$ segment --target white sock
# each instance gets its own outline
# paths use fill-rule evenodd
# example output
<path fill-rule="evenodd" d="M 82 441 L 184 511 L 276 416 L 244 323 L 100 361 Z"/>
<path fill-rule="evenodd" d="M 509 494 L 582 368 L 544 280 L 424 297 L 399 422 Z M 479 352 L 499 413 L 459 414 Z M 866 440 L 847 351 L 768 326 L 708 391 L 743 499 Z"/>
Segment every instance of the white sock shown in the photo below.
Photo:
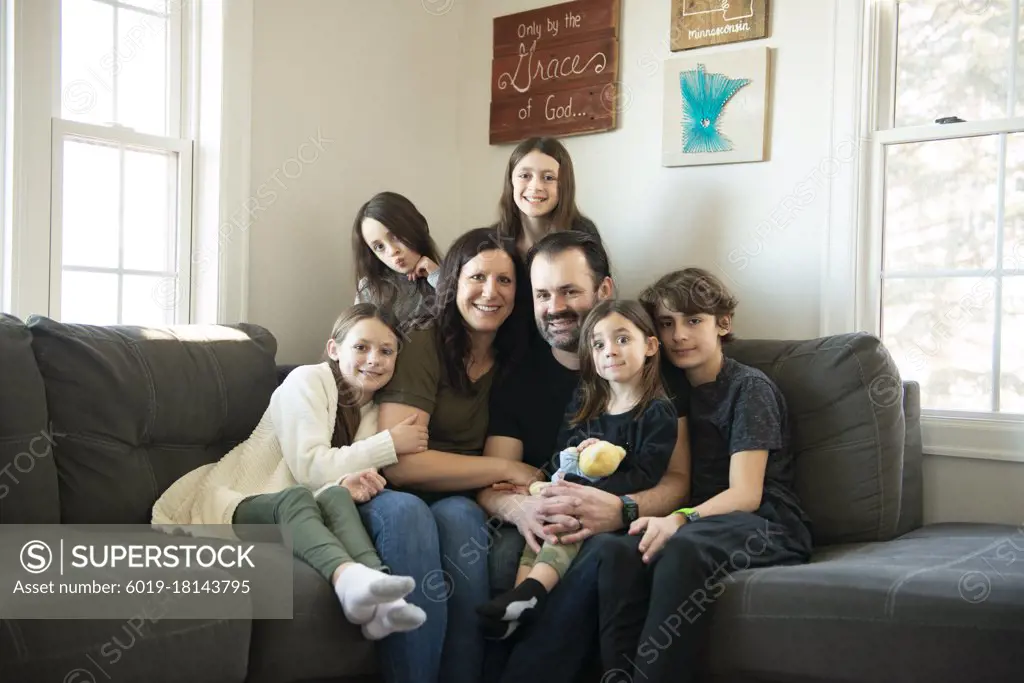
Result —
<path fill-rule="evenodd" d="M 419 627 L 426 621 L 426 613 L 416 605 L 408 604 L 403 598 L 389 603 L 379 605 L 372 620 L 362 626 L 363 636 L 371 640 L 379 640 L 393 633 L 409 631 Z"/>
<path fill-rule="evenodd" d="M 361 564 L 352 564 L 341 572 L 335 585 L 335 591 L 342 605 L 346 617 L 354 624 L 365 624 L 373 619 L 379 605 L 401 599 L 415 588 L 415 581 L 412 577 L 392 576 Z"/>

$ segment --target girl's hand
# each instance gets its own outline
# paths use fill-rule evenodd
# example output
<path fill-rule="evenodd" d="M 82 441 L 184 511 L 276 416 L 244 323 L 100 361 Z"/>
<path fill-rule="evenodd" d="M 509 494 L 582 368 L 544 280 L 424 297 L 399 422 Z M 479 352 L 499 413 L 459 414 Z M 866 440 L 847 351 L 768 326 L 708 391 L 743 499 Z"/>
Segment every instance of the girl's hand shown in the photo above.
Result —
<path fill-rule="evenodd" d="M 428 440 L 428 431 L 426 426 L 415 424 L 417 415 L 411 415 L 389 430 L 397 456 L 423 452 L 427 450 Z"/>
<path fill-rule="evenodd" d="M 681 515 L 672 514 L 666 517 L 641 517 L 632 523 L 629 530 L 629 535 L 637 535 L 643 532 L 643 536 L 639 545 L 639 550 L 643 557 L 643 563 L 650 563 L 659 552 L 665 544 L 686 521 Z"/>
<path fill-rule="evenodd" d="M 363 503 L 367 502 L 379 493 L 387 485 L 384 477 L 378 473 L 376 469 L 368 469 L 348 475 L 342 478 L 338 485 L 348 489 L 355 503 Z"/>
<path fill-rule="evenodd" d="M 597 443 L 601 440 L 596 438 L 591 437 L 586 439 L 576 446 L 577 452 L 582 453 L 583 450 L 592 445 Z"/>
<path fill-rule="evenodd" d="M 423 255 L 412 270 L 407 276 L 409 280 L 414 280 L 421 277 L 427 277 L 439 268 L 438 264 L 428 257 Z"/>

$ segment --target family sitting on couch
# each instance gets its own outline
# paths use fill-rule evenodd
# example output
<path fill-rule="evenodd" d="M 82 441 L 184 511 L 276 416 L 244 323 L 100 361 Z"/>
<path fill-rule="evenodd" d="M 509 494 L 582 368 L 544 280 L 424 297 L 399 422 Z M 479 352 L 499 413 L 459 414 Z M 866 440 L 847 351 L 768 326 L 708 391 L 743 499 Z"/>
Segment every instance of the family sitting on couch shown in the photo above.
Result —
<path fill-rule="evenodd" d="M 477 683 L 487 670 L 506 682 L 571 681 L 587 667 L 598 644 L 605 680 L 683 681 L 694 677 L 703 620 L 673 618 L 697 593 L 708 606 L 716 599 L 706 580 L 736 552 L 747 552 L 752 567 L 807 562 L 811 552 L 809 521 L 796 498 L 784 396 L 763 373 L 724 356 L 737 302 L 716 277 L 696 267 L 661 276 L 634 301 L 615 299 L 610 263 L 597 230 L 575 207 L 572 161 L 554 139 L 531 139 L 518 146 L 508 162 L 498 224 L 462 234 L 441 259 L 421 214 L 400 194 L 380 193 L 361 208 L 352 229 L 358 301 L 335 322 L 322 363 L 297 367 L 284 380 L 252 435 L 218 461 L 185 474 L 155 502 L 154 524 L 280 524 L 289 527 L 295 554 L 332 584 L 345 616 L 379 644 L 382 677 L 389 683 Z M 519 560 L 513 587 L 496 595 L 491 592 L 488 553 L 501 545 Z M 499 668 L 484 663 L 493 652 L 505 659 Z"/>

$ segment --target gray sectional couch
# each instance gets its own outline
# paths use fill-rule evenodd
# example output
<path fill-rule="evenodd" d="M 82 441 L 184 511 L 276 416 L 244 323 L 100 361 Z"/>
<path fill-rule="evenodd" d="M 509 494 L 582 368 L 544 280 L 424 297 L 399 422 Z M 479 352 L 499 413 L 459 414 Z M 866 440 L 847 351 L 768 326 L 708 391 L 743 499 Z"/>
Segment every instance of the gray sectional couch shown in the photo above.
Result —
<path fill-rule="evenodd" d="M 704 672 L 711 681 L 1016 681 L 1024 679 L 1024 531 L 1011 526 L 976 524 L 922 525 L 921 449 L 918 387 L 902 381 L 887 351 L 870 335 L 851 334 L 810 341 L 737 341 L 728 353 L 769 373 L 787 397 L 798 463 L 798 488 L 813 522 L 817 551 L 808 566 L 744 571 L 741 556 L 727 571 L 727 588 L 705 617 L 712 621 Z M 0 524 L 49 523 L 146 523 L 154 499 L 181 474 L 217 458 L 252 431 L 278 382 L 276 342 L 268 331 L 255 325 L 180 328 L 172 330 L 64 325 L 38 316 L 23 322 L 0 315 L 0 505 Z M 330 588 L 310 569 L 294 562 L 294 620 L 156 620 L 144 625 L 113 664 L 102 650 L 115 636 L 125 644 L 124 620 L 0 620 L 0 681 L 115 681 L 376 681 L 374 649 L 345 621 Z M 43 457 L 24 457 L 33 438 L 52 429 L 54 445 Z"/>

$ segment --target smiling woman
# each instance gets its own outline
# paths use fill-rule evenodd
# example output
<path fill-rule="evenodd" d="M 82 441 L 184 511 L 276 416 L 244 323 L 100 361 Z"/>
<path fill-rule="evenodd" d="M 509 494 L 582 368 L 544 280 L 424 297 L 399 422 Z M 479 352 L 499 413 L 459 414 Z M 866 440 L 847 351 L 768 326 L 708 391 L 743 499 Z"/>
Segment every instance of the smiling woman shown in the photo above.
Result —
<path fill-rule="evenodd" d="M 492 227 L 471 230 L 454 241 L 443 262 L 437 293 L 439 302 L 430 316 L 415 321 L 403 345 L 392 382 L 379 393 L 381 430 L 410 419 L 429 428 L 428 450 L 403 456 L 384 471 L 391 484 L 406 491 L 385 491 L 361 509 L 386 565 L 396 572 L 433 579 L 423 585 L 430 599 L 423 605 L 428 615 L 427 630 L 409 636 L 420 640 L 447 624 L 439 659 L 417 663 L 417 681 L 476 682 L 482 674 L 484 645 L 474 607 L 489 598 L 487 517 L 469 492 L 505 480 L 526 486 L 537 478 L 538 471 L 525 463 L 481 455 L 488 426 L 490 388 L 507 372 L 524 345 L 526 310 L 516 310 L 516 272 L 514 243 Z M 436 640 L 423 643 L 426 652 Z"/>

